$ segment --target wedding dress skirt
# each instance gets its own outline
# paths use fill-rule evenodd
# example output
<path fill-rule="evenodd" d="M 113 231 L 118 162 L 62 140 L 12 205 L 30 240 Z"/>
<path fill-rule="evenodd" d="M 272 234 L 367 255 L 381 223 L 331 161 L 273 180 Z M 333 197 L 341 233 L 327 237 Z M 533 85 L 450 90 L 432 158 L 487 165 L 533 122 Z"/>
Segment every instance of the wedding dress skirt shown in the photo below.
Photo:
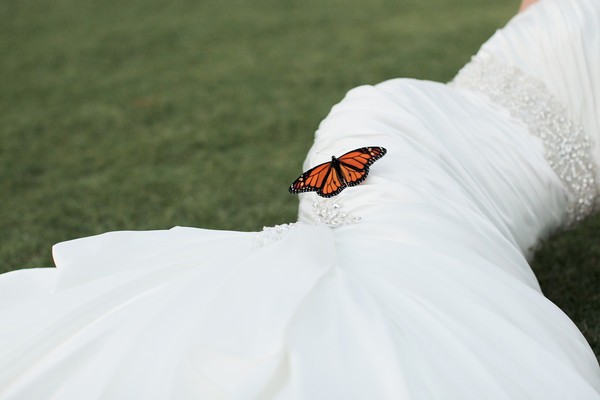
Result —
<path fill-rule="evenodd" d="M 540 238 L 592 211 L 598 189 L 594 166 L 600 158 L 600 1 L 542 0 L 496 33 L 450 85 L 401 78 L 351 90 L 320 125 L 304 167 L 309 167 L 360 146 L 384 146 L 389 153 L 372 166 L 368 180 L 328 200 L 309 193 L 301 195 L 299 222 L 255 232 L 231 232 L 178 227 L 166 231 L 114 232 L 57 244 L 53 249 L 57 269 L 19 270 L 0 276 L 0 399 L 419 399 L 600 399 L 600 368 L 588 344 L 567 316 L 543 296 L 526 259 Z"/>

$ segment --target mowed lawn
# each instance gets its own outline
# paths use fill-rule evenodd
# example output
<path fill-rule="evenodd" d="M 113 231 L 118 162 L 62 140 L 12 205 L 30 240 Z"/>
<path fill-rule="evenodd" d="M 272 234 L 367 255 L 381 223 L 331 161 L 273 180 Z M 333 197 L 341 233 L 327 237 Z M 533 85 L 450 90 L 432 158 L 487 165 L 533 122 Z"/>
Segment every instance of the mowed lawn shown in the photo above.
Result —
<path fill-rule="evenodd" d="M 52 266 L 51 249 L 52 243 L 111 230 L 167 229 L 178 224 L 219 229 L 256 230 L 269 225 L 295 220 L 297 199 L 286 191 L 289 184 L 301 171 L 301 164 L 320 119 L 353 87 L 400 76 L 447 82 L 487 38 L 507 21 L 517 8 L 517 1 L 449 0 L 314 0 L 292 1 L 272 0 L 182 1 L 133 0 L 121 1 L 30 0 L 0 2 L 0 272 L 27 267 Z M 600 247 L 598 240 L 600 217 L 548 241 L 533 264 L 545 293 L 573 318 L 600 354 Z"/>

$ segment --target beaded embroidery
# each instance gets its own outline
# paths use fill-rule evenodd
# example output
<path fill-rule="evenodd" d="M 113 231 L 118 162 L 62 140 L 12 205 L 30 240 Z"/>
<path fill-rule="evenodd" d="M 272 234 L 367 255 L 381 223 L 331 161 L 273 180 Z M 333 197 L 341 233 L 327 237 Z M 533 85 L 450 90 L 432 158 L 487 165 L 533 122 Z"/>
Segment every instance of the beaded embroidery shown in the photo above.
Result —
<path fill-rule="evenodd" d="M 543 141 L 546 159 L 566 188 L 569 197 L 568 224 L 579 221 L 594 211 L 597 190 L 595 182 L 595 166 L 591 153 L 592 143 L 580 124 L 573 123 L 568 116 L 566 107 L 556 100 L 543 83 L 527 75 L 516 67 L 507 65 L 490 55 L 477 55 L 459 72 L 450 85 L 481 93 L 487 96 L 494 102 L 507 109 L 513 117 L 518 118 L 526 124 L 530 133 Z"/>
<path fill-rule="evenodd" d="M 315 219 L 315 225 L 320 226 L 325 226 L 333 228 L 345 225 L 358 223 L 362 218 L 345 213 L 340 203 L 328 199 L 313 202 L 313 215 Z M 263 230 L 257 233 L 254 239 L 253 247 L 258 248 L 280 240 L 287 235 L 290 230 L 296 227 L 297 223 L 276 225 L 272 227 L 263 227 Z"/>
<path fill-rule="evenodd" d="M 348 214 L 344 211 L 342 206 L 339 202 L 327 199 L 328 200 L 318 200 L 313 203 L 313 212 L 315 219 L 316 225 L 323 225 L 331 227 L 338 227 L 343 225 L 359 223 L 360 217 L 355 216 Z"/>
<path fill-rule="evenodd" d="M 290 230 L 296 226 L 296 223 L 286 224 L 276 225 L 272 227 L 263 227 L 262 231 L 258 232 L 254 239 L 254 247 L 262 247 L 266 245 L 282 239 Z"/>

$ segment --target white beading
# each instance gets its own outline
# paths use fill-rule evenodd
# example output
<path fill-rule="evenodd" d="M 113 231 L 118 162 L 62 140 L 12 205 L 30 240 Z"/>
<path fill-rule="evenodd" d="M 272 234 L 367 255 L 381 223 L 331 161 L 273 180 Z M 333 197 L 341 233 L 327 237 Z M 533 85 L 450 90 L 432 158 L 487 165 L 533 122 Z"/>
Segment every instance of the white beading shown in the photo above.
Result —
<path fill-rule="evenodd" d="M 312 212 L 316 226 L 326 226 L 332 228 L 338 227 L 343 225 L 354 224 L 360 222 L 360 217 L 354 216 L 349 214 L 344 211 L 342 206 L 338 201 L 330 199 L 325 199 L 321 200 L 316 200 L 313 204 L 313 208 Z M 280 240 L 287 235 L 290 230 L 296 227 L 297 223 L 276 225 L 272 227 L 263 227 L 263 230 L 257 233 L 254 239 L 254 247 L 261 247 Z"/>
<path fill-rule="evenodd" d="M 293 228 L 298 224 L 296 223 L 291 223 L 287 224 L 276 225 L 272 227 L 263 227 L 263 230 L 257 233 L 254 239 L 254 247 L 262 247 L 269 244 L 280 240 Z"/>
<path fill-rule="evenodd" d="M 459 72 L 450 85 L 481 93 L 494 102 L 507 109 L 513 117 L 518 118 L 526 124 L 530 133 L 543 141 L 546 159 L 566 188 L 569 197 L 568 224 L 581 220 L 594 211 L 597 194 L 597 187 L 595 183 L 595 173 L 596 167 L 591 154 L 592 142 L 585 133 L 581 124 L 573 122 L 568 116 L 566 107 L 557 101 L 542 82 L 526 74 L 518 68 L 504 63 L 489 54 L 476 56 Z"/>
<path fill-rule="evenodd" d="M 354 224 L 360 222 L 360 217 L 351 215 L 345 212 L 342 206 L 338 201 L 330 199 L 325 199 L 323 200 L 316 200 L 313 204 L 313 214 L 317 225 L 324 225 L 330 227 L 336 227 L 349 224 Z"/>

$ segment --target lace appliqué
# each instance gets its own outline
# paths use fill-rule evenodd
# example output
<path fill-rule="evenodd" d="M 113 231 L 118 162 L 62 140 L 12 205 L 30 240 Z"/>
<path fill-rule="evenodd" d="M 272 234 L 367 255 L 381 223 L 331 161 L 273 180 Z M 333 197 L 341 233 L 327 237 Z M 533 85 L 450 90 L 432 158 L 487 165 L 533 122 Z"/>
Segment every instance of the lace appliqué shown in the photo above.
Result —
<path fill-rule="evenodd" d="M 324 200 L 318 200 L 313 203 L 313 214 L 315 219 L 316 225 L 324 225 L 330 227 L 338 227 L 343 225 L 354 224 L 360 222 L 360 217 L 354 216 L 349 214 L 344 211 L 342 206 L 338 201 L 328 199 Z"/>
<path fill-rule="evenodd" d="M 257 233 L 254 239 L 254 243 L 253 244 L 255 248 L 262 247 L 271 243 L 281 240 L 292 229 L 298 224 L 296 223 L 291 223 L 287 224 L 276 225 L 272 227 L 263 227 L 263 230 Z"/>
<path fill-rule="evenodd" d="M 556 173 L 567 190 L 569 197 L 568 224 L 581 220 L 594 211 L 597 192 L 595 181 L 595 165 L 591 154 L 592 142 L 585 133 L 582 126 L 570 120 L 566 107 L 556 100 L 543 83 L 527 75 L 517 68 L 506 64 L 489 55 L 477 55 L 458 74 L 450 84 L 454 86 L 485 94 L 494 102 L 506 108 L 512 116 L 521 120 L 526 124 L 530 133 L 542 140 L 545 151 L 545 158 Z"/>

